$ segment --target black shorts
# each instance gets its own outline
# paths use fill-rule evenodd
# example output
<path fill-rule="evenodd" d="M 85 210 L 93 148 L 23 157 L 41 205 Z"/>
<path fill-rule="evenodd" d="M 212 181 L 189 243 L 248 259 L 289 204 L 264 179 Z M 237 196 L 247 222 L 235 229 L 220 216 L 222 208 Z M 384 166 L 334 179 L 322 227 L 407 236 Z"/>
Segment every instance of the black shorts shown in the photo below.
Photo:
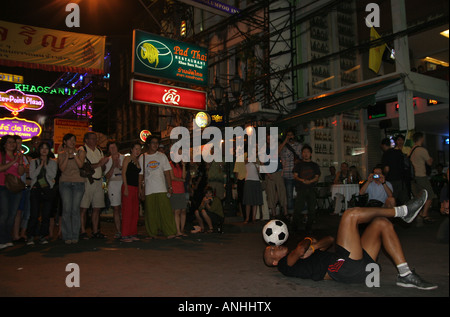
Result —
<path fill-rule="evenodd" d="M 339 282 L 348 283 L 365 283 L 366 276 L 373 271 L 371 270 L 366 271 L 366 266 L 371 263 L 376 263 L 369 255 L 364 249 L 363 252 L 363 258 L 359 260 L 354 260 L 349 258 L 350 252 L 344 248 L 336 244 L 335 258 L 334 256 L 332 262 L 328 267 L 327 272 L 330 277 L 334 280 Z"/>

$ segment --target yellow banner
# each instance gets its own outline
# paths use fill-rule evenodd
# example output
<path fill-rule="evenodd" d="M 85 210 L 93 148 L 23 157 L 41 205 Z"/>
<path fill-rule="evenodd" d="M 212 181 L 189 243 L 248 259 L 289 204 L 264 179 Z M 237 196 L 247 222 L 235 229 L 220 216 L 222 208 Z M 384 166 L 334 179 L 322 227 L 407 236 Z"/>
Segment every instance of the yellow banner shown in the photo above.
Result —
<path fill-rule="evenodd" d="M 386 47 L 386 43 L 382 43 L 384 44 L 374 47 L 370 48 L 369 53 L 369 69 L 373 70 L 376 73 L 378 73 L 381 66 L 382 59 L 384 51 Z M 374 27 L 373 26 L 370 30 L 370 41 L 374 41 L 380 38 L 381 38 L 377 31 L 376 31 Z"/>
<path fill-rule="evenodd" d="M 40 69 L 51 71 L 88 73 L 95 74 L 102 74 L 104 71 L 104 60 L 105 36 L 100 36 L 61 31 L 19 24 L 2 21 L 0 21 L 0 64 L 7 66 L 15 66 Z"/>

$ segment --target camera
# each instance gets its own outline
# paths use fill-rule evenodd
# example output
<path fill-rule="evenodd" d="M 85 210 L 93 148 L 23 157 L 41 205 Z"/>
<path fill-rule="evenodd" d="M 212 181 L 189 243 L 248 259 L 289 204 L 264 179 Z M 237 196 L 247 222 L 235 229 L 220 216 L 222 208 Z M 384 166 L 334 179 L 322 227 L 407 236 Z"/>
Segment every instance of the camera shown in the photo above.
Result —
<path fill-rule="evenodd" d="M 380 177 L 380 175 L 376 174 L 374 174 L 373 177 L 375 179 L 379 179 Z"/>

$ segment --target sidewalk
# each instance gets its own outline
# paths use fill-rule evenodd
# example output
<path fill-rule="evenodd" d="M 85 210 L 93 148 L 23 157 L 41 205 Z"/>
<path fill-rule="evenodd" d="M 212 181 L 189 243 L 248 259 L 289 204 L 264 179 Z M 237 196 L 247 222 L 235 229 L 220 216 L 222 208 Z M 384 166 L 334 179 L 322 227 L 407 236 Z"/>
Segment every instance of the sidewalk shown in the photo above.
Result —
<path fill-rule="evenodd" d="M 48 245 L 27 246 L 22 244 L 0 251 L 0 297 L 94 297 L 147 297 L 194 298 L 198 299 L 214 297 L 221 299 L 246 297 L 258 299 L 308 297 L 449 297 L 449 245 L 437 243 L 435 236 L 442 216 L 434 214 L 438 222 L 418 228 L 413 225 L 396 225 L 409 265 L 426 280 L 438 284 L 440 288 L 430 291 L 402 288 L 395 285 L 396 269 L 385 255 L 381 254 L 379 260 L 381 267 L 381 287 L 371 288 L 361 285 L 346 285 L 331 281 L 312 281 L 285 277 L 274 268 L 265 267 L 262 260 L 262 253 L 265 246 L 261 233 L 265 221 L 244 225 L 240 218 L 228 218 L 224 226 L 224 234 L 192 234 L 185 238 L 168 240 L 163 239 L 145 240 L 126 244 L 114 238 L 115 229 L 110 217 L 102 216 L 102 230 L 108 237 L 103 240 L 90 239 L 81 241 L 76 245 L 66 245 L 60 240 L 51 241 Z M 320 214 L 315 228 L 318 236 L 336 233 L 339 216 Z M 80 271 L 80 287 L 67 287 L 65 282 L 70 272 L 65 270 L 69 263 L 77 263 Z M 291 247 L 296 245 L 300 236 L 292 233 L 287 244 Z M 141 237 L 145 237 L 145 227 L 141 224 L 138 228 Z"/>

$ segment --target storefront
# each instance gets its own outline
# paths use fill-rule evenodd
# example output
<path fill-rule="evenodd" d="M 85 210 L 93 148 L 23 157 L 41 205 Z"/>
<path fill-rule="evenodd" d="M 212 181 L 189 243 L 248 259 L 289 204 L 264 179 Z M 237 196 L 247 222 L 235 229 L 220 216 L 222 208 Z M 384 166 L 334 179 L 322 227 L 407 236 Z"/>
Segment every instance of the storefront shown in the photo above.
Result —
<path fill-rule="evenodd" d="M 361 176 L 365 178 L 373 167 L 381 161 L 380 142 L 382 138 L 414 130 L 416 125 L 422 126 L 418 120 L 423 114 L 435 111 L 448 111 L 448 81 L 433 78 L 418 74 L 402 74 L 394 73 L 332 91 L 325 94 L 315 96 L 297 101 L 297 110 L 285 118 L 275 123 L 281 130 L 294 127 L 304 143 L 310 144 L 314 151 L 313 160 L 321 166 L 322 175 L 320 181 L 329 173 L 329 166 L 335 166 L 338 171 L 342 162 L 346 162 L 351 166 L 356 166 Z M 400 98 L 406 92 L 413 96 L 414 104 L 407 105 L 403 100 L 399 102 Z M 431 154 L 442 157 L 442 148 L 434 146 Z M 440 103 L 429 107 L 426 100 L 436 100 Z M 401 107 L 413 108 L 412 114 L 408 111 L 400 111 Z M 448 146 L 443 160 L 448 163 Z M 448 138 L 448 114 L 446 115 L 446 128 Z M 380 104 L 384 106 L 380 112 Z M 433 143 L 440 143 L 437 139 Z"/>

